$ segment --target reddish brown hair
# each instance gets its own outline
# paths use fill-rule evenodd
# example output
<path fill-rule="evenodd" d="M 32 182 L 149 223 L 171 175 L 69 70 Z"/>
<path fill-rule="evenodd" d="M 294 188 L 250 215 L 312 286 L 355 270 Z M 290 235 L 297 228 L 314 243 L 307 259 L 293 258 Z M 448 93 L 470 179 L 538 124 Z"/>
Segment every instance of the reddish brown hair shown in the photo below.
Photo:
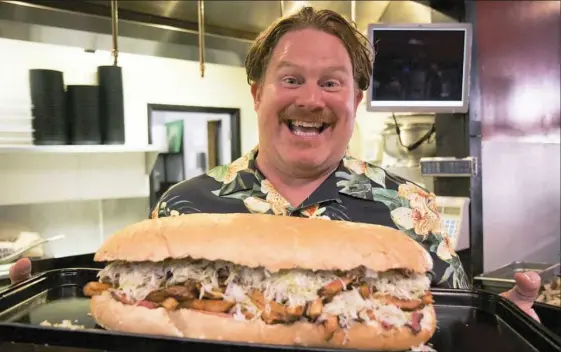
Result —
<path fill-rule="evenodd" d="M 315 11 L 312 7 L 305 7 L 291 15 L 281 18 L 275 22 L 259 35 L 256 40 L 251 46 L 245 60 L 248 83 L 259 82 L 263 79 L 273 51 L 283 35 L 291 31 L 306 28 L 314 28 L 335 36 L 342 41 L 350 57 L 354 73 L 354 79 L 360 89 L 365 91 L 369 86 L 373 67 L 374 51 L 367 38 L 357 29 L 355 24 L 348 21 L 339 14 L 333 11 L 324 9 Z"/>

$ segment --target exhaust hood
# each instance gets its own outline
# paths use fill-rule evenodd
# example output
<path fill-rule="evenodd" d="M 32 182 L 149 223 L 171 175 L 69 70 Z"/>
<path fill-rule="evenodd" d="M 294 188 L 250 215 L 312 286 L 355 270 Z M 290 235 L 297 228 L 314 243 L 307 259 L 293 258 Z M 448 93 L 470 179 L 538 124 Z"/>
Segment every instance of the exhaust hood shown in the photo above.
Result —
<path fill-rule="evenodd" d="M 37 42 L 83 47 L 86 51 L 111 50 L 111 1 L 82 1 L 74 0 L 42 1 L 0 1 L 0 37 Z M 199 60 L 198 16 L 197 1 L 119 1 L 119 51 L 195 61 Z M 241 66 L 250 43 L 257 35 L 284 12 L 288 13 L 303 5 L 310 4 L 317 8 L 329 8 L 351 19 L 351 1 L 213 1 L 204 1 L 204 22 L 205 62 Z M 455 21 L 462 18 L 463 0 L 433 0 L 429 1 L 355 1 L 356 25 L 364 32 L 368 23 L 377 22 L 395 23 L 412 22 L 421 23 Z"/>

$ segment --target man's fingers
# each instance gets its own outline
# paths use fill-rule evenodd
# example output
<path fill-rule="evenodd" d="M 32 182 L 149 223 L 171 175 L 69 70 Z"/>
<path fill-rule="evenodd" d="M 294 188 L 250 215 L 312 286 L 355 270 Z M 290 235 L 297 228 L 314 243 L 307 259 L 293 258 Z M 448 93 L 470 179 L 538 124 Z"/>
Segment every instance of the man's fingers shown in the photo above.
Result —
<path fill-rule="evenodd" d="M 23 258 L 18 260 L 15 264 L 10 267 L 9 274 L 12 284 L 22 281 L 26 279 L 30 276 L 31 272 L 31 261 L 27 258 Z"/>
<path fill-rule="evenodd" d="M 524 273 L 519 273 L 515 274 L 515 279 L 516 283 L 515 290 L 517 294 L 533 302 L 538 296 L 541 285 L 541 279 L 539 275 L 535 272 L 526 272 Z"/>
<path fill-rule="evenodd" d="M 534 309 L 530 309 L 525 312 L 532 318 L 538 322 L 542 323 L 541 322 L 541 321 L 539 317 L 535 311 Z"/>
<path fill-rule="evenodd" d="M 532 308 L 536 298 L 537 298 L 541 284 L 541 278 L 536 272 L 528 272 L 526 273 L 519 273 L 515 274 L 515 279 L 516 283 L 515 287 L 508 291 L 500 295 L 512 302 L 525 312 L 538 321 L 540 321 L 538 316 Z"/>

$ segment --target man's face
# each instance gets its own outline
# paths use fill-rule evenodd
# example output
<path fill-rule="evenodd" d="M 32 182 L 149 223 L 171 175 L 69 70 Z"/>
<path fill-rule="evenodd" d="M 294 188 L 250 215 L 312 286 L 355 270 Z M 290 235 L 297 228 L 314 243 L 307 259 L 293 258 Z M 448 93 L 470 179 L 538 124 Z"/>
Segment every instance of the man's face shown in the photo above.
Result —
<path fill-rule="evenodd" d="M 258 117 L 260 154 L 265 154 L 268 163 L 275 163 L 280 167 L 312 173 L 314 169 L 327 169 L 337 164 L 343 157 L 353 131 L 356 110 L 362 98 L 362 92 L 355 85 L 351 60 L 342 42 L 336 37 L 316 29 L 303 29 L 285 34 L 280 40 L 273 52 L 263 81 L 252 86 L 255 107 Z"/>

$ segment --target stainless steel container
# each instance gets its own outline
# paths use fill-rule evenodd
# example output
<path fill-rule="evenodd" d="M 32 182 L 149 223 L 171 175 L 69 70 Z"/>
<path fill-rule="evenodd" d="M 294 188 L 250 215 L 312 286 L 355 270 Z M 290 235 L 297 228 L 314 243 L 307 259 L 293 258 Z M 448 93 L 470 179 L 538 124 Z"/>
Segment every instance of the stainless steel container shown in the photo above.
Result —
<path fill-rule="evenodd" d="M 542 279 L 542 283 L 546 283 L 558 276 L 561 265 L 560 264 L 524 262 L 520 261 L 516 261 L 492 271 L 474 277 L 474 282 L 476 285 L 492 291 L 497 290 L 504 291 L 514 287 L 515 283 L 514 276 L 516 273 L 533 271 L 538 273 Z"/>
<path fill-rule="evenodd" d="M 408 150 L 406 146 L 411 146 L 420 140 L 433 128 L 434 122 L 434 116 L 428 115 L 408 115 L 403 116 L 396 116 L 395 122 L 392 116 L 385 121 L 385 127 L 382 133 L 384 150 L 390 156 L 396 159 L 401 166 L 412 167 L 418 166 L 421 158 L 426 157 L 432 157 L 436 156 L 436 134 L 434 133 L 425 141 L 413 150 Z M 398 137 L 396 130 L 396 120 L 399 127 L 400 133 Z"/>

